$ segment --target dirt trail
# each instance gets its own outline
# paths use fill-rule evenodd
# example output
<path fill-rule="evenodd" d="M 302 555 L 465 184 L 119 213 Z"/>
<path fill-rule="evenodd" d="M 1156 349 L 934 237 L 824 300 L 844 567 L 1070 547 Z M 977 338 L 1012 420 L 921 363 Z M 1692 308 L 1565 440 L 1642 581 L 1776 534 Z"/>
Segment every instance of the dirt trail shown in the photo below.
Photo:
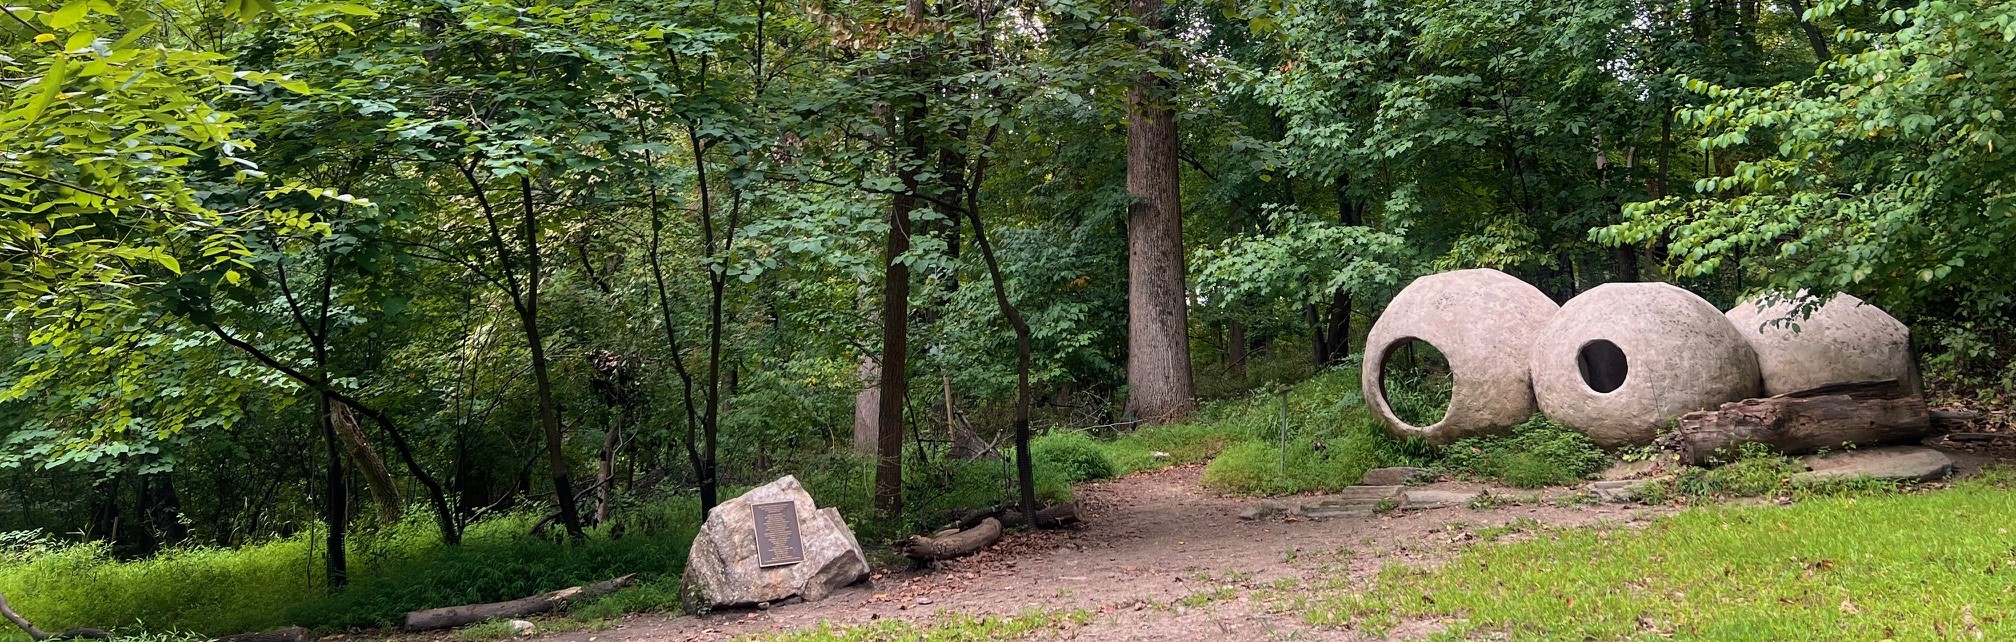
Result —
<path fill-rule="evenodd" d="M 872 582 L 849 588 L 821 602 L 784 604 L 767 610 L 727 612 L 695 617 L 633 616 L 611 629 L 551 636 L 555 642 L 616 642 L 728 640 L 750 635 L 831 625 L 843 627 L 889 618 L 927 622 L 942 613 L 995 614 L 1083 609 L 1096 614 L 1087 624 L 1060 629 L 1042 638 L 1093 640 L 1296 639 L 1361 640 L 1355 632 L 1308 627 L 1299 613 L 1270 605 L 1287 593 L 1269 587 L 1298 586 L 1344 578 L 1360 582 L 1390 563 L 1422 563 L 1441 558 L 1473 537 L 1469 531 L 1525 518 L 1553 526 L 1642 521 L 1663 509 L 1638 506 L 1593 505 L 1589 506 L 1524 505 L 1482 510 L 1453 507 L 1371 517 L 1305 521 L 1241 521 L 1237 514 L 1257 499 L 1214 495 L 1202 487 L 1200 466 L 1167 469 L 1079 487 L 1076 494 L 1087 523 L 1077 530 L 1010 534 L 989 551 L 926 571 L 878 570 Z M 1476 485 L 1442 483 L 1431 488 L 1474 489 Z"/>

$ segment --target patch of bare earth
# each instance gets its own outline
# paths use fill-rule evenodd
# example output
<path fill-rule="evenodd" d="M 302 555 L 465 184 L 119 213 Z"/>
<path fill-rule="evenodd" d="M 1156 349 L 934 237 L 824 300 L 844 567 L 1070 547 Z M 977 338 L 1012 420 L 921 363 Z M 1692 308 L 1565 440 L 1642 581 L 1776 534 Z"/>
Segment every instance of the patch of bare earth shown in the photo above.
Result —
<path fill-rule="evenodd" d="M 1665 509 L 1639 506 L 1593 505 L 1562 506 L 1546 501 L 1479 510 L 1455 507 L 1330 520 L 1241 521 L 1239 512 L 1259 499 L 1211 494 L 1201 485 L 1201 465 L 1168 469 L 1080 487 L 1077 494 L 1085 524 L 1075 530 L 1011 533 L 990 550 L 928 570 L 882 569 L 870 581 L 815 603 L 789 603 L 764 610 L 734 611 L 698 616 L 633 615 L 611 629 L 551 636 L 559 642 L 603 642 L 720 640 L 829 625 L 840 628 L 892 618 L 926 623 L 943 613 L 1012 615 L 1030 611 L 1088 611 L 1095 615 L 1083 625 L 1064 625 L 1035 639 L 1117 640 L 1273 639 L 1364 640 L 1358 631 L 1310 626 L 1289 602 L 1309 585 L 1339 581 L 1363 583 L 1389 563 L 1431 564 L 1472 540 L 1471 529 L 1509 524 L 1522 518 L 1553 526 L 1641 522 Z M 1437 627 L 1428 621 L 1401 629 L 1421 634 Z M 1478 486 L 1443 482 L 1430 488 L 1474 489 Z M 1310 503 L 1322 497 L 1296 498 Z"/>

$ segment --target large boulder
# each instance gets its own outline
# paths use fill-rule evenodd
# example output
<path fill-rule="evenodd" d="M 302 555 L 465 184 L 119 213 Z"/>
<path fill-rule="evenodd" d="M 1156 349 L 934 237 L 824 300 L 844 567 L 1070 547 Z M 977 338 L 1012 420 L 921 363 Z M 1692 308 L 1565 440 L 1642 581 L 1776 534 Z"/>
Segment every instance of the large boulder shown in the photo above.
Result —
<path fill-rule="evenodd" d="M 1757 359 L 1751 347 L 1716 307 L 1689 291 L 1663 283 L 1608 283 L 1589 290 L 1569 301 L 1532 343 L 1530 370 L 1535 398 L 1542 412 L 1559 423 L 1583 433 L 1605 448 L 1647 444 L 1680 414 L 1717 407 L 1724 403 L 1756 396 L 1760 388 Z"/>
<path fill-rule="evenodd" d="M 1803 292 L 1790 299 L 1769 302 L 1753 299 L 1738 304 L 1725 315 L 1750 344 L 1758 357 L 1764 395 L 1776 395 L 1836 384 L 1896 379 L 1908 395 L 1920 392 L 1919 375 L 1911 349 L 1909 328 L 1882 310 L 1851 295 L 1837 294 L 1810 310 L 1810 316 L 1801 315 L 1800 304 L 1816 303 Z"/>
<path fill-rule="evenodd" d="M 870 571 L 859 542 L 834 508 L 819 509 L 794 476 L 786 476 L 714 507 L 709 513 L 690 550 L 681 597 L 689 611 L 772 603 L 795 596 L 811 602 L 823 599 L 835 590 L 866 579 Z M 759 566 L 757 506 L 787 501 L 794 505 L 803 556 L 803 561 L 767 567 Z"/>
<path fill-rule="evenodd" d="M 1437 444 L 1447 444 L 1466 437 L 1498 432 L 1525 421 L 1536 411 L 1527 364 L 1528 351 L 1536 334 L 1560 308 L 1536 288 L 1515 277 L 1492 269 L 1467 269 L 1419 277 L 1400 292 L 1384 310 L 1368 334 L 1362 373 L 1362 389 L 1368 408 L 1397 436 L 1418 436 Z M 1445 416 L 1428 426 L 1414 426 L 1395 415 L 1384 392 L 1385 363 L 1401 348 L 1416 340 L 1430 344 L 1446 358 L 1454 382 Z"/>

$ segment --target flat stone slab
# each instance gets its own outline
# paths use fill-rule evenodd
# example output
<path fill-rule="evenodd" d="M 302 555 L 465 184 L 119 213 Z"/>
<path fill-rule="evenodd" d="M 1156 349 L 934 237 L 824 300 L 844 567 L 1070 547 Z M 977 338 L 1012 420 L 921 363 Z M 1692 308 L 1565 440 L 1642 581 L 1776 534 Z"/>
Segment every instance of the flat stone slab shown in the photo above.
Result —
<path fill-rule="evenodd" d="M 1465 505 L 1479 496 L 1480 492 L 1470 491 L 1459 491 L 1421 489 L 1402 492 L 1402 507 L 1409 509 L 1420 509 L 1435 508 Z"/>
<path fill-rule="evenodd" d="M 1626 503 L 1635 501 L 1640 497 L 1639 486 L 1650 482 L 1643 480 L 1626 479 L 1622 480 L 1609 480 L 1593 482 L 1585 488 L 1604 502 L 1615 503 Z"/>
<path fill-rule="evenodd" d="M 1358 485 L 1344 488 L 1333 500 L 1367 500 L 1376 501 L 1382 499 L 1391 499 L 1399 497 L 1405 487 L 1398 485 Z"/>
<path fill-rule="evenodd" d="M 1306 509 L 1300 514 L 1304 517 L 1315 519 L 1344 518 L 1359 518 L 1372 516 L 1376 511 L 1369 507 L 1358 508 L 1338 507 L 1325 507 L 1312 510 Z"/>
<path fill-rule="evenodd" d="M 1803 459 L 1809 472 L 1795 474 L 1792 479 L 1795 483 L 1823 481 L 1864 477 L 1888 481 L 1919 482 L 1942 478 L 1952 473 L 1953 461 L 1948 455 L 1935 449 L 1919 446 L 1892 446 L 1835 452 L 1822 456 L 1809 456 Z"/>
<path fill-rule="evenodd" d="M 1419 482 L 1427 479 L 1432 475 L 1428 469 L 1416 467 L 1386 467 L 1372 469 L 1366 472 L 1362 479 L 1363 484 L 1369 486 L 1396 486 Z"/>

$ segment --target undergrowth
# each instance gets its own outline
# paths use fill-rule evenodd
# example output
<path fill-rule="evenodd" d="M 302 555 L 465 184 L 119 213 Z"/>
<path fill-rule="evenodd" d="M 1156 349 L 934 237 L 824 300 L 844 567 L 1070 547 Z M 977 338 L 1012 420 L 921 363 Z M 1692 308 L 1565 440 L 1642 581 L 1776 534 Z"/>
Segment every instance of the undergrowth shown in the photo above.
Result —
<path fill-rule="evenodd" d="M 1518 488 L 1534 488 L 1575 484 L 1601 469 L 1610 458 L 1583 434 L 1566 428 L 1548 418 L 1536 414 L 1507 434 L 1463 439 L 1443 449 L 1443 457 L 1434 467 L 1453 476 L 1493 480 Z"/>

